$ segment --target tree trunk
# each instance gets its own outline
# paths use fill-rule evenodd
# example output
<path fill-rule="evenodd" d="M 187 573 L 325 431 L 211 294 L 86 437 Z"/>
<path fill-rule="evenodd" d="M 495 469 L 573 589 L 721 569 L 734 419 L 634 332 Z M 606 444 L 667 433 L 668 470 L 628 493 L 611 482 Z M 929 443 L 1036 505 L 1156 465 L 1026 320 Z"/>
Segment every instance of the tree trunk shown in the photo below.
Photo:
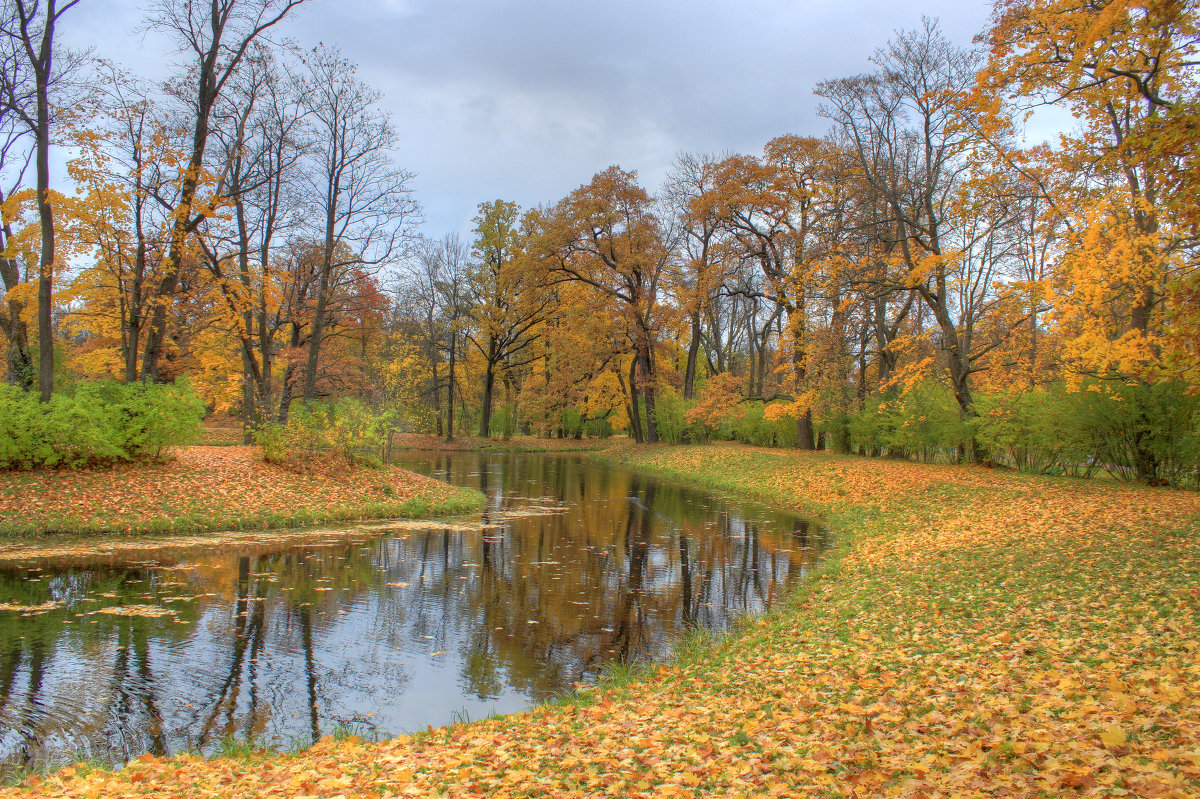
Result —
<path fill-rule="evenodd" d="M 482 400 L 480 430 L 480 436 L 487 439 L 490 435 L 490 422 L 492 410 L 495 376 L 496 343 L 494 337 L 489 335 L 488 351 L 486 360 Z"/>
<path fill-rule="evenodd" d="M 618 374 L 624 392 L 628 398 L 627 411 L 630 422 L 630 429 L 636 443 L 643 443 L 644 439 L 641 421 L 639 396 L 637 390 L 637 358 L 631 361 L 628 387 L 622 377 Z"/>
<path fill-rule="evenodd" d="M 9 300 L 7 315 L 0 319 L 7 342 L 6 365 L 6 379 L 10 384 L 27 388 L 31 387 L 33 371 L 32 359 L 29 351 L 27 325 L 20 319 L 21 305 L 15 300 Z"/>
<path fill-rule="evenodd" d="M 431 359 L 432 379 L 432 392 L 436 426 L 436 435 L 440 437 L 444 434 L 443 419 L 441 408 L 441 404 L 440 383 L 438 375 L 437 363 L 436 358 Z"/>
<path fill-rule="evenodd" d="M 289 358 L 282 383 L 278 419 L 278 424 L 287 424 L 289 412 L 294 389 L 295 371 L 295 361 Z M 300 325 L 293 321 L 289 348 L 293 351 L 301 344 Z"/>
<path fill-rule="evenodd" d="M 453 442 L 454 430 L 454 394 L 455 376 L 456 346 L 457 334 L 451 333 L 450 341 L 448 367 L 447 408 L 447 421 L 445 442 Z"/>
<path fill-rule="evenodd" d="M 7 312 L 0 314 L 0 328 L 3 332 L 7 341 L 6 366 L 6 378 L 9 383 L 27 388 L 33 387 L 33 367 L 31 355 L 29 350 L 27 326 L 21 317 L 23 306 L 15 297 L 15 291 L 7 301 Z M 0 272 L 2 272 L 4 291 L 9 292 L 20 283 L 20 270 L 14 259 L 0 258 Z M 4 225 L 4 242 L 11 240 L 9 226 Z"/>
<path fill-rule="evenodd" d="M 13 290 L 22 283 L 21 267 L 15 258 L 0 257 L 0 278 L 4 290 L 9 298 L 6 302 L 7 312 L 0 312 L 0 329 L 7 340 L 6 367 L 6 379 L 10 384 L 29 389 L 33 384 L 33 365 L 29 347 L 27 326 L 21 315 L 24 309 Z M 5 249 L 12 240 L 11 225 L 6 221 L 0 225 L 0 249 Z M 0 204 L 6 198 L 0 190 Z"/>
<path fill-rule="evenodd" d="M 804 332 L 804 317 L 802 311 L 794 311 L 789 314 L 788 324 L 792 338 L 792 358 L 796 390 L 798 395 L 804 391 L 807 372 L 805 357 L 805 352 L 802 345 Z M 815 437 L 811 409 L 806 409 L 797 420 L 797 432 L 798 438 L 797 447 L 802 450 L 815 450 Z"/>
<path fill-rule="evenodd" d="M 636 378 L 638 382 L 634 387 L 635 394 L 640 386 L 642 394 L 646 419 L 646 443 L 653 444 L 658 442 L 655 415 L 655 395 L 652 359 L 648 343 L 644 341 L 639 343 L 637 358 Z"/>
<path fill-rule="evenodd" d="M 52 300 L 55 251 L 55 234 L 53 214 L 49 199 L 49 152 L 50 148 L 48 82 L 51 72 L 51 46 L 54 23 L 54 7 L 52 2 L 48 7 L 42 45 L 42 67 L 37 82 L 36 178 L 37 194 L 36 200 L 41 236 L 41 247 L 39 261 L 38 298 L 37 318 L 38 322 L 39 382 L 40 399 L 44 402 L 49 402 L 53 390 L 54 354 L 52 311 Z"/>
<path fill-rule="evenodd" d="M 124 382 L 129 385 L 138 381 L 138 364 L 140 356 L 140 342 L 141 334 L 139 322 L 133 315 L 133 310 L 131 306 L 126 333 L 126 348 L 124 354 Z"/>
<path fill-rule="evenodd" d="M 282 425 L 286 425 L 288 421 L 288 417 L 293 393 L 292 389 L 294 377 L 294 364 L 289 362 L 287 366 L 281 388 L 280 403 L 277 419 L 278 423 Z"/>
<path fill-rule="evenodd" d="M 981 464 L 983 460 L 982 453 L 978 441 L 970 424 L 975 417 L 972 395 L 968 380 L 969 373 L 965 372 L 965 367 L 958 363 L 959 359 L 951 352 L 951 362 L 952 378 L 955 398 L 959 407 L 961 421 L 968 425 L 968 439 L 960 448 L 960 461 L 966 462 L 968 456 L 972 464 Z"/>
<path fill-rule="evenodd" d="M 307 405 L 315 400 L 318 363 L 324 325 L 324 319 L 328 303 L 329 281 L 329 268 L 323 266 L 314 315 L 312 329 L 309 340 L 309 347 L 306 364 L 303 400 Z"/>
<path fill-rule="evenodd" d="M 249 355 L 243 346 L 242 354 L 243 370 L 242 393 L 242 409 L 243 443 L 247 445 L 253 443 L 253 432 L 258 426 L 258 406 L 255 387 L 256 382 Z"/>
<path fill-rule="evenodd" d="M 691 313 L 691 334 L 687 356 L 684 379 L 683 396 L 685 400 L 693 399 L 698 355 L 701 341 L 701 334 L 700 315 L 698 310 Z"/>
<path fill-rule="evenodd" d="M 798 448 L 804 450 L 811 450 L 815 449 L 815 442 L 814 429 L 811 410 L 807 410 L 797 419 Z"/>

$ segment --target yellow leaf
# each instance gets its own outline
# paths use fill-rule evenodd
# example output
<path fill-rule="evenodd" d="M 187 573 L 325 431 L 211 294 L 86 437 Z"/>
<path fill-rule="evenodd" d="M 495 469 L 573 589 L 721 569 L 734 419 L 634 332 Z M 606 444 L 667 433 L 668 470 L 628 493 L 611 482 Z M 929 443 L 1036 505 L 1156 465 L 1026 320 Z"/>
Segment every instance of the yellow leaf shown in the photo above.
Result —
<path fill-rule="evenodd" d="M 1108 748 L 1113 749 L 1123 746 L 1127 740 L 1127 736 L 1124 730 L 1119 726 L 1115 724 L 1110 724 L 1105 726 L 1100 735 L 1101 742 Z"/>

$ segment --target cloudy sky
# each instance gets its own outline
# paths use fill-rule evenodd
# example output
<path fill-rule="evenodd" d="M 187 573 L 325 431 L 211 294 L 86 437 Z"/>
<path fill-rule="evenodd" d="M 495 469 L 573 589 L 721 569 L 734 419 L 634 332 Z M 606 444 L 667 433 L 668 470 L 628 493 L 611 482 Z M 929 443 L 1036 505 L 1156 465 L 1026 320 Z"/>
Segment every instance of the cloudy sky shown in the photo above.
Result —
<path fill-rule="evenodd" d="M 879 0 L 618 0 L 308 0 L 280 30 L 301 45 L 332 44 L 361 65 L 360 76 L 381 90 L 401 139 L 396 160 L 417 175 L 415 189 L 426 215 L 425 233 L 434 237 L 453 230 L 467 231 L 478 202 L 501 197 L 527 206 L 557 199 L 613 163 L 636 171 L 652 192 L 679 151 L 758 151 L 767 140 L 783 133 L 820 134 L 826 129 L 811 91 L 817 81 L 866 71 L 870 55 L 898 29 L 918 27 L 922 14 L 939 18 L 947 36 L 965 45 L 986 23 L 991 3 L 977 0 L 922 0 L 920 4 Z M 61 24 L 62 39 L 72 47 L 86 47 L 150 79 L 168 76 L 175 56 L 168 41 L 138 31 L 145 0 L 84 0 Z"/>

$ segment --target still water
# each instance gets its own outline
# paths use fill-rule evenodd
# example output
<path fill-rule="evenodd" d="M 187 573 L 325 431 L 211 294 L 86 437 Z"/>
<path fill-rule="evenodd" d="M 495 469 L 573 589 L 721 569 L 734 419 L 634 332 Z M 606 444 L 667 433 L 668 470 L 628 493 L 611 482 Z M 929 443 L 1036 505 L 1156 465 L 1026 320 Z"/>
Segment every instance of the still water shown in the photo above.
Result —
<path fill-rule="evenodd" d="M 519 710 L 595 679 L 606 662 L 664 657 L 681 634 L 694 627 L 722 631 L 741 616 L 767 609 L 820 558 L 827 536 L 810 521 L 572 456 L 452 454 L 413 455 L 400 465 L 485 492 L 488 511 L 473 518 L 350 526 L 342 529 L 213 539 L 212 546 L 170 546 L 125 555 L 30 558 L 0 566 L 0 772 L 90 758 L 118 764 L 144 753 L 214 752 L 227 740 L 248 738 L 276 749 L 297 746 L 338 730 L 383 736 Z"/>

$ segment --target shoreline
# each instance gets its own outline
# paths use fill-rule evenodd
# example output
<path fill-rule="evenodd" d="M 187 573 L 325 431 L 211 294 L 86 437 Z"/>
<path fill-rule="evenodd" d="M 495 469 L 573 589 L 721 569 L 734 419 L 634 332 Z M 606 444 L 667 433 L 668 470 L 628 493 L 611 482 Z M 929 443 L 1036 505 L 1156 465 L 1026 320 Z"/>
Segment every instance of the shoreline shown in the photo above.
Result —
<path fill-rule="evenodd" d="M 331 463 L 310 471 L 293 470 L 264 462 L 254 446 L 195 446 L 176 449 L 174 458 L 164 463 L 128 464 L 91 470 L 0 471 L 0 541 L 23 542 L 74 536 L 164 535 L 300 527 L 326 523 L 466 514 L 480 510 L 485 500 L 480 492 L 457 488 L 398 467 L 352 469 Z"/>
<path fill-rule="evenodd" d="M 327 739 L 297 754 L 249 753 L 236 759 L 144 758 L 117 772 L 63 772 L 28 783 L 40 797 L 204 795 L 214 789 L 236 795 L 369 794 L 694 796 L 740 794 L 819 796 L 860 794 L 937 795 L 990 791 L 1018 797 L 1074 793 L 1184 796 L 1200 788 L 1200 720 L 1187 710 L 1200 702 L 1200 497 L 1185 492 L 1056 478 L 1041 478 L 969 467 L 895 463 L 742 446 L 612 447 L 597 457 L 818 516 L 835 531 L 835 545 L 825 561 L 776 609 L 715 640 L 685 641 L 672 659 L 606 681 L 578 697 L 506 716 L 373 743 Z"/>

